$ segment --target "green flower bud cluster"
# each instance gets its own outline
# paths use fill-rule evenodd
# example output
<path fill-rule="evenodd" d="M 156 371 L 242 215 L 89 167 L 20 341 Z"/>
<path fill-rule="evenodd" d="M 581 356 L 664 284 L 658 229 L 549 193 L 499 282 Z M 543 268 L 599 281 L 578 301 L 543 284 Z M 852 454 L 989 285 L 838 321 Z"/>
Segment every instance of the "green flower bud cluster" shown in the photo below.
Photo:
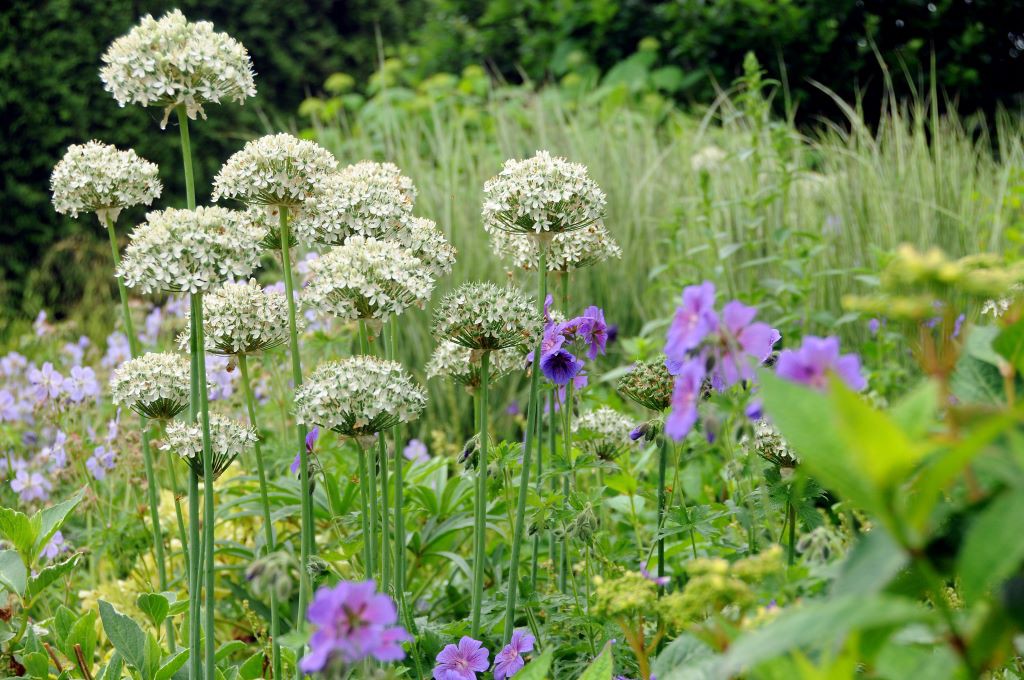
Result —
<path fill-rule="evenodd" d="M 638 572 L 627 572 L 620 576 L 609 579 L 595 578 L 596 589 L 595 594 L 595 611 L 600 615 L 611 617 L 630 616 L 653 612 L 657 604 L 657 585 Z"/>

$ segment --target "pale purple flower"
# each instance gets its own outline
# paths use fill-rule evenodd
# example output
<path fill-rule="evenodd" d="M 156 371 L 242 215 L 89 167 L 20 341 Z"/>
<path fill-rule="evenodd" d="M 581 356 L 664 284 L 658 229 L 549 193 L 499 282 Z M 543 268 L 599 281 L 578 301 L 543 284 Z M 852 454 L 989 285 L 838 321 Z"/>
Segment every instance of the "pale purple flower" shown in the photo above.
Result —
<path fill-rule="evenodd" d="M 659 577 L 652 574 L 647 568 L 647 562 L 643 560 L 640 564 L 640 572 L 643 577 L 659 586 L 667 585 L 670 581 L 670 577 L 666 576 Z"/>
<path fill-rule="evenodd" d="M 53 330 L 52 326 L 47 322 L 47 313 L 45 310 L 41 310 L 38 314 L 33 323 L 33 328 L 37 337 L 41 337 L 47 334 Z"/>
<path fill-rule="evenodd" d="M 698 358 L 687 362 L 681 366 L 676 378 L 671 403 L 671 411 L 665 422 L 665 433 L 676 441 L 682 440 L 691 431 L 697 420 L 698 412 L 697 406 L 699 401 L 705 375 L 702 361 Z"/>
<path fill-rule="evenodd" d="M 299 662 L 300 669 L 306 673 L 320 672 L 335 663 L 352 664 L 371 657 L 382 662 L 396 661 L 406 657 L 400 643 L 413 639 L 404 629 L 397 625 L 397 611 L 391 598 L 376 591 L 375 581 L 369 580 L 364 582 L 342 581 L 334 587 L 321 587 L 316 593 L 307 611 L 307 620 L 318 627 L 309 640 L 310 652 Z"/>
<path fill-rule="evenodd" d="M 493 667 L 494 680 L 504 680 L 514 675 L 526 665 L 522 655 L 534 650 L 535 636 L 521 629 L 514 631 L 509 644 L 496 654 Z"/>
<path fill-rule="evenodd" d="M 713 283 L 706 281 L 701 284 L 686 287 L 682 294 L 682 304 L 677 308 L 667 334 L 665 353 L 671 360 L 681 361 L 685 353 L 696 348 L 708 334 L 717 329 L 718 321 L 714 308 L 715 290 Z"/>
<path fill-rule="evenodd" d="M 65 447 L 67 436 L 63 431 L 57 430 L 52 443 L 44 448 L 40 451 L 40 457 L 45 461 L 49 462 L 52 470 L 60 470 L 67 466 L 67 455 Z"/>
<path fill-rule="evenodd" d="M 71 366 L 80 366 L 84 358 L 85 348 L 78 343 L 64 343 L 62 350 L 62 352 L 69 356 Z"/>
<path fill-rule="evenodd" d="M 170 297 L 164 305 L 164 311 L 165 315 L 177 318 L 184 318 L 189 310 L 189 301 L 186 295 L 176 295 Z"/>
<path fill-rule="evenodd" d="M 48 560 L 52 560 L 68 549 L 61 531 L 57 530 L 43 549 L 42 556 Z"/>
<path fill-rule="evenodd" d="M 164 314 L 163 309 L 159 307 L 154 307 L 145 318 L 143 330 L 140 338 L 143 343 L 149 345 L 155 345 L 158 341 L 163 322 Z"/>
<path fill-rule="evenodd" d="M 101 361 L 101 365 L 106 368 L 111 369 L 116 368 L 126 361 L 131 358 L 131 354 L 129 341 L 126 335 L 120 332 L 114 332 L 107 336 L 107 349 L 105 354 Z"/>
<path fill-rule="evenodd" d="M 36 399 L 40 402 L 44 402 L 48 400 L 57 398 L 61 393 L 64 381 L 63 376 L 55 370 L 51 362 L 45 362 L 41 369 L 30 367 L 28 373 L 28 379 L 33 388 Z"/>
<path fill-rule="evenodd" d="M 722 389 L 729 387 L 741 380 L 751 381 L 755 377 L 749 358 L 753 359 L 759 364 L 767 360 L 771 355 L 773 347 L 781 337 L 778 331 L 764 323 L 753 321 L 758 310 L 733 299 L 723 307 L 721 321 L 721 327 L 723 338 L 715 366 L 716 375 L 722 383 Z"/>
<path fill-rule="evenodd" d="M 868 327 L 869 331 L 872 336 L 877 336 L 878 333 L 883 323 L 877 318 L 873 318 L 868 321 Z"/>
<path fill-rule="evenodd" d="M 463 636 L 457 645 L 449 643 L 436 657 L 437 666 L 433 670 L 432 677 L 436 680 L 477 680 L 477 673 L 484 673 L 489 667 L 488 657 L 490 652 L 479 641 L 467 636 Z"/>
<path fill-rule="evenodd" d="M 92 476 L 98 481 L 102 481 L 106 478 L 107 472 L 113 470 L 115 466 L 116 453 L 112 450 L 102 445 L 96 447 L 92 455 L 86 462 L 86 467 Z"/>
<path fill-rule="evenodd" d="M 582 317 L 577 318 L 577 331 L 588 345 L 587 359 L 594 360 L 600 354 L 605 354 L 608 338 L 608 327 L 606 323 L 603 310 L 595 306 L 590 306 L 585 311 Z"/>
<path fill-rule="evenodd" d="M 420 440 L 414 438 L 409 441 L 403 450 L 403 456 L 408 460 L 415 462 L 428 462 L 430 458 L 426 444 Z"/>
<path fill-rule="evenodd" d="M 8 389 L 0 389 L 0 422 L 13 422 L 19 420 L 21 416 L 22 410 L 18 401 Z"/>
<path fill-rule="evenodd" d="M 545 356 L 551 353 L 556 352 L 562 348 L 565 342 L 564 327 L 562 324 L 551 322 L 546 324 L 542 335 L 540 348 L 542 361 Z M 527 366 L 533 363 L 534 352 L 531 350 L 526 357 Z"/>
<path fill-rule="evenodd" d="M 956 319 L 954 323 L 954 327 L 952 337 L 954 339 L 958 338 L 961 332 L 963 324 L 965 320 L 965 314 L 961 313 Z"/>
<path fill-rule="evenodd" d="M 578 392 L 587 386 L 589 382 L 588 374 L 585 370 L 581 370 L 572 380 L 572 384 L 574 392 Z M 558 411 L 565 402 L 567 397 L 567 385 L 556 386 L 555 393 L 555 410 Z"/>
<path fill-rule="evenodd" d="M 209 400 L 213 401 L 229 399 L 234 394 L 237 371 L 231 370 L 231 358 L 224 356 L 210 354 L 206 356 L 206 365 L 207 381 L 209 392 Z"/>
<path fill-rule="evenodd" d="M 63 380 L 63 389 L 73 403 L 80 403 L 88 397 L 97 397 L 100 393 L 100 386 L 94 371 L 91 367 L 75 366 L 71 368 L 69 376 Z"/>
<path fill-rule="evenodd" d="M 19 496 L 22 501 L 26 503 L 37 500 L 44 501 L 49 498 L 49 493 L 52 489 L 52 483 L 38 472 L 30 472 L 24 469 L 18 470 L 14 478 L 11 482 L 11 487 Z"/>
<path fill-rule="evenodd" d="M 12 377 L 26 368 L 28 363 L 26 357 L 15 351 L 11 351 L 0 360 L 0 371 L 7 377 Z"/>
<path fill-rule="evenodd" d="M 856 354 L 840 355 L 838 338 L 833 336 L 825 338 L 814 336 L 806 336 L 801 347 L 797 350 L 783 350 L 779 355 L 775 371 L 780 377 L 821 390 L 827 388 L 827 376 L 832 372 L 855 391 L 863 390 L 867 383 L 861 372 L 860 361 Z"/>

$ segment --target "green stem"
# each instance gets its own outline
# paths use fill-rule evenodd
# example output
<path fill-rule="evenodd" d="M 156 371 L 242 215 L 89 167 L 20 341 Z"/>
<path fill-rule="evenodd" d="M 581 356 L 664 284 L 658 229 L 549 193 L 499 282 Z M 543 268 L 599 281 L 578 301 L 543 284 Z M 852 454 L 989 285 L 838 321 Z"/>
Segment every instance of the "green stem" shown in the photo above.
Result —
<path fill-rule="evenodd" d="M 536 591 L 537 583 L 540 543 L 540 532 L 537 531 L 534 536 L 531 569 L 531 590 Z M 543 446 L 538 444 L 537 451 L 536 475 L 535 486 L 538 497 L 542 497 L 543 493 L 542 483 L 543 467 Z M 536 433 L 537 441 L 542 444 L 542 419 L 538 417 L 537 422 L 538 433 Z"/>
<path fill-rule="evenodd" d="M 562 405 L 563 453 L 566 462 L 567 470 L 562 479 L 563 510 L 568 511 L 570 491 L 570 471 L 573 465 L 571 454 L 572 441 L 571 436 L 571 425 L 573 384 L 571 380 L 566 386 L 565 401 Z M 560 543 L 559 564 L 559 587 L 561 592 L 565 593 L 569 577 L 569 554 L 570 546 L 567 532 L 563 531 Z M 573 586 L 575 589 L 575 581 L 573 577 Z"/>
<path fill-rule="evenodd" d="M 394 513 L 395 571 L 395 589 L 400 614 L 405 615 L 405 553 L 404 490 L 403 485 L 404 463 L 400 438 L 400 425 L 396 424 L 392 430 L 394 447 L 395 503 Z M 389 328 L 391 339 L 388 350 L 390 359 L 395 360 L 397 355 L 397 319 L 393 318 Z"/>
<path fill-rule="evenodd" d="M 388 478 L 388 456 L 386 444 L 385 432 L 378 432 L 378 453 L 380 469 L 381 509 L 381 550 L 382 572 L 382 592 L 389 593 L 392 584 L 391 575 L 390 514 Z"/>
<path fill-rule="evenodd" d="M 246 354 L 238 354 L 238 362 L 250 425 L 257 432 L 257 440 L 254 447 L 264 524 L 266 554 L 269 554 L 276 550 L 276 544 L 269 501 L 265 469 L 256 414 L 255 400 L 249 375 Z M 278 603 L 275 591 L 271 588 L 270 597 L 270 632 L 272 647 L 272 665 L 274 678 L 282 678 L 282 673 L 279 638 Z"/>
<path fill-rule="evenodd" d="M 666 479 L 668 452 L 670 445 L 668 437 L 662 436 L 658 460 L 658 484 L 657 495 L 658 511 L 657 515 L 658 519 L 657 564 L 657 577 L 663 577 L 665 573 L 665 549 L 663 532 L 665 523 L 666 509 Z M 663 591 L 663 587 L 659 586 L 659 591 Z"/>
<path fill-rule="evenodd" d="M 189 125 L 186 109 L 182 106 L 178 106 L 177 111 L 183 160 L 183 164 L 186 188 L 186 197 L 188 209 L 192 210 L 196 209 L 195 186 L 190 140 Z"/>
<path fill-rule="evenodd" d="M 369 515 L 368 519 L 369 527 L 369 537 L 374 568 L 373 573 L 375 578 L 379 578 L 376 561 L 379 553 L 377 529 L 378 523 L 378 501 L 377 497 L 378 493 L 377 474 L 377 454 L 371 450 L 368 456 L 368 471 L 367 489 L 369 493 Z"/>
<path fill-rule="evenodd" d="M 206 630 L 205 647 L 205 668 L 208 677 L 212 676 L 215 665 L 216 644 L 214 627 L 215 619 L 215 535 L 214 531 L 215 515 L 213 456 L 211 444 L 207 382 L 205 360 L 205 342 L 203 324 L 203 306 L 202 293 L 193 294 L 194 305 L 192 322 L 196 330 L 196 351 L 199 374 L 199 405 L 201 421 L 203 455 L 204 527 L 204 550 L 205 626 Z"/>
<path fill-rule="evenodd" d="M 356 440 L 358 451 L 359 488 L 360 492 L 361 510 L 360 517 L 362 533 L 364 569 L 365 579 L 369 581 L 373 576 L 373 555 L 370 537 L 369 518 L 369 505 L 367 483 L 368 478 L 367 463 L 367 457 L 365 449 L 360 442 Z"/>
<path fill-rule="evenodd" d="M 473 638 L 479 636 L 483 592 L 484 564 L 486 553 L 486 529 L 488 446 L 488 384 L 490 351 L 484 350 L 481 359 L 479 396 L 480 406 L 480 417 L 479 442 L 477 452 L 477 472 L 474 543 L 475 550 L 471 629 Z"/>
<path fill-rule="evenodd" d="M 791 567 L 795 561 L 796 529 L 796 508 L 791 498 L 787 502 L 788 541 L 788 563 Z"/>
<path fill-rule="evenodd" d="M 529 480 L 532 450 L 536 439 L 535 429 L 538 416 L 538 403 L 541 345 L 541 338 L 538 337 L 534 350 L 535 361 L 531 375 L 527 430 L 518 495 L 516 521 L 511 552 L 503 638 L 506 643 L 510 640 L 514 627 L 518 585 L 520 550 L 525 524 L 526 503 L 529 490 Z M 538 243 L 538 322 L 543 316 L 547 276 L 547 243 L 541 239 Z"/>

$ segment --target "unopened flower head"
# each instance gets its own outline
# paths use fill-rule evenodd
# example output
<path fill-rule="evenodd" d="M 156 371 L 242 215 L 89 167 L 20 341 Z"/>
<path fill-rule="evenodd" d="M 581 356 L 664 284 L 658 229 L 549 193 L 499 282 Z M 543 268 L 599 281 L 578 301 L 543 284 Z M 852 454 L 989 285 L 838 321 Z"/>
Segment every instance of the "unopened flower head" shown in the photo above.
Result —
<path fill-rule="evenodd" d="M 442 340 L 435 349 L 426 367 L 427 378 L 440 377 L 450 379 L 472 391 L 479 387 L 481 376 L 481 352 L 463 346 L 448 340 Z M 492 352 L 489 358 L 488 375 L 489 382 L 524 369 L 526 352 L 522 347 L 514 346 Z"/>
<path fill-rule="evenodd" d="M 538 151 L 535 156 L 522 160 L 509 159 L 500 174 L 486 182 L 484 188 L 483 222 L 486 232 L 505 231 L 517 234 L 547 235 L 576 230 L 598 222 L 605 214 L 606 196 L 590 177 L 585 166 L 552 156 L 546 151 Z"/>
<path fill-rule="evenodd" d="M 63 157 L 54 168 L 50 181 L 53 204 L 57 212 L 77 217 L 80 212 L 96 212 L 102 219 L 116 219 L 121 209 L 141 204 L 148 205 L 162 194 L 162 185 L 158 177 L 158 166 L 139 157 L 133 149 L 123 150 L 94 140 L 82 145 L 71 145 Z"/>
<path fill-rule="evenodd" d="M 171 420 L 188 405 L 190 398 L 190 365 L 188 359 L 180 355 L 171 353 L 147 353 L 138 358 L 127 361 L 114 370 L 110 384 L 113 402 L 118 405 L 127 406 L 145 417 L 156 420 Z"/>
<path fill-rule="evenodd" d="M 433 220 L 417 217 L 412 217 L 392 238 L 407 249 L 424 264 L 436 279 L 450 274 L 456 259 L 456 250 L 447 240 L 445 236 L 437 227 Z"/>
<path fill-rule="evenodd" d="M 114 41 L 103 56 L 100 77 L 105 87 L 122 107 L 129 103 L 164 108 L 163 128 L 172 109 L 182 105 L 189 117 L 205 116 L 204 104 L 231 100 L 241 103 L 256 94 L 253 69 L 248 53 L 243 45 L 226 34 L 214 31 L 214 25 L 208 21 L 190 22 L 176 8 L 158 20 L 148 15 L 126 35 Z"/>
<path fill-rule="evenodd" d="M 222 285 L 204 296 L 203 323 L 207 349 L 212 353 L 224 355 L 253 354 L 281 345 L 288 341 L 289 335 L 287 297 L 282 293 L 261 288 L 254 279 L 247 282 L 230 282 Z M 300 329 L 305 327 L 305 317 L 298 317 L 296 321 Z"/>
<path fill-rule="evenodd" d="M 117 275 L 123 278 L 126 284 L 145 293 L 160 291 L 197 293 L 205 291 L 232 277 L 247 277 L 258 264 L 262 250 L 259 242 L 266 235 L 261 227 L 245 219 L 242 213 L 219 207 L 199 207 L 194 210 L 168 209 L 147 213 L 147 221 L 137 226 L 132 233 Z"/>
<path fill-rule="evenodd" d="M 754 450 L 758 455 L 780 467 L 787 468 L 794 468 L 799 462 L 799 458 L 774 426 L 766 420 L 761 419 L 754 422 Z"/>
<path fill-rule="evenodd" d="M 397 362 L 384 360 L 369 356 L 355 356 L 344 360 L 326 362 L 317 367 L 309 378 L 296 390 L 295 407 L 299 422 L 331 429 L 345 436 L 359 437 L 373 434 L 387 429 L 400 422 L 408 422 L 416 419 L 426 404 L 426 393 Z"/>
<path fill-rule="evenodd" d="M 444 297 L 436 309 L 433 324 L 433 334 L 440 340 L 448 340 L 467 348 L 481 350 L 497 350 L 528 343 L 541 332 L 542 319 L 538 318 L 534 302 L 512 286 L 500 287 L 488 282 L 464 284 Z"/>
<path fill-rule="evenodd" d="M 385 238 L 399 230 L 411 219 L 416 190 L 410 179 L 402 174 L 395 164 L 364 161 L 346 167 L 326 177 L 315 193 L 307 198 L 295 225 L 296 234 L 306 242 L 333 245 L 342 244 L 349 236 L 356 235 Z"/>
<path fill-rule="evenodd" d="M 546 260 L 546 267 L 549 272 L 569 272 L 591 266 L 612 258 L 619 259 L 622 255 L 621 249 L 602 223 L 596 223 L 571 232 L 563 232 L 555 234 L 548 245 Z M 527 270 L 536 270 L 539 256 L 537 246 L 532 241 L 504 231 L 491 231 L 491 242 L 497 254 L 512 261 L 515 266 Z"/>
<path fill-rule="evenodd" d="M 214 179 L 213 200 L 218 201 L 224 198 L 234 198 L 245 203 L 294 207 L 302 205 L 337 168 L 337 162 L 333 155 L 315 142 L 299 139 L 286 133 L 279 133 L 252 140 L 227 160 Z"/>
<path fill-rule="evenodd" d="M 577 439 L 584 449 L 605 460 L 611 460 L 631 442 L 629 435 L 633 427 L 633 421 L 623 414 L 608 406 L 602 406 L 596 409 L 584 413 L 573 421 L 573 431 L 579 435 Z"/>
<path fill-rule="evenodd" d="M 625 397 L 646 408 L 656 411 L 663 411 L 670 406 L 673 391 L 674 379 L 666 367 L 664 358 L 651 361 L 638 362 L 631 371 L 622 377 L 617 384 L 617 391 Z"/>
<path fill-rule="evenodd" d="M 366 319 L 385 320 L 393 314 L 399 314 L 410 306 L 424 307 L 434 287 L 433 276 L 420 260 L 398 243 L 353 235 L 343 245 L 338 246 L 310 263 L 310 278 L 303 292 L 304 299 L 310 306 L 345 320 Z"/>
<path fill-rule="evenodd" d="M 218 478 L 238 456 L 252 448 L 259 441 L 256 432 L 223 415 L 211 413 L 209 419 L 214 480 Z M 201 422 L 188 423 L 179 421 L 173 421 L 168 424 L 166 431 L 166 441 L 161 448 L 166 451 L 172 451 L 181 457 L 202 478 L 204 474 L 202 432 Z"/>

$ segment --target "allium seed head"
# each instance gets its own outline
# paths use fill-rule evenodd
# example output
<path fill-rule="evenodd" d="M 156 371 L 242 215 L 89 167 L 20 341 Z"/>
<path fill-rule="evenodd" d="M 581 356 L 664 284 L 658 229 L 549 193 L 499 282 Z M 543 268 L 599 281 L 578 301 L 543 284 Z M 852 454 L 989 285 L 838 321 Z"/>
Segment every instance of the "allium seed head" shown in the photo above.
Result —
<path fill-rule="evenodd" d="M 53 206 L 57 212 L 77 217 L 80 212 L 96 212 L 102 220 L 108 216 L 115 221 L 121 209 L 141 204 L 148 205 L 163 192 L 156 165 L 141 158 L 132 149 L 124 150 L 94 140 L 82 145 L 71 145 L 63 157 L 54 168 L 50 182 Z"/>
<path fill-rule="evenodd" d="M 617 384 L 617 391 L 623 396 L 646 408 L 656 411 L 662 411 L 670 407 L 674 384 L 674 379 L 666 367 L 664 358 L 645 362 L 638 362 L 631 371 L 622 377 Z"/>
<path fill-rule="evenodd" d="M 337 168 L 337 162 L 333 155 L 315 142 L 299 139 L 286 133 L 265 136 L 251 141 L 224 163 L 214 180 L 213 200 L 218 201 L 224 198 L 233 198 L 248 204 L 257 204 L 296 207 L 301 206 Z"/>
<path fill-rule="evenodd" d="M 188 405 L 190 398 L 190 364 L 187 358 L 173 353 L 147 353 L 137 358 L 126 361 L 113 371 L 110 383 L 112 399 L 115 404 L 128 407 L 145 417 L 155 420 L 171 420 Z"/>
<path fill-rule="evenodd" d="M 512 286 L 500 287 L 488 282 L 464 284 L 444 297 L 436 309 L 433 324 L 433 334 L 440 340 L 449 340 L 464 347 L 479 350 L 497 350 L 527 344 L 541 332 L 543 321 L 537 314 L 534 301 Z"/>

